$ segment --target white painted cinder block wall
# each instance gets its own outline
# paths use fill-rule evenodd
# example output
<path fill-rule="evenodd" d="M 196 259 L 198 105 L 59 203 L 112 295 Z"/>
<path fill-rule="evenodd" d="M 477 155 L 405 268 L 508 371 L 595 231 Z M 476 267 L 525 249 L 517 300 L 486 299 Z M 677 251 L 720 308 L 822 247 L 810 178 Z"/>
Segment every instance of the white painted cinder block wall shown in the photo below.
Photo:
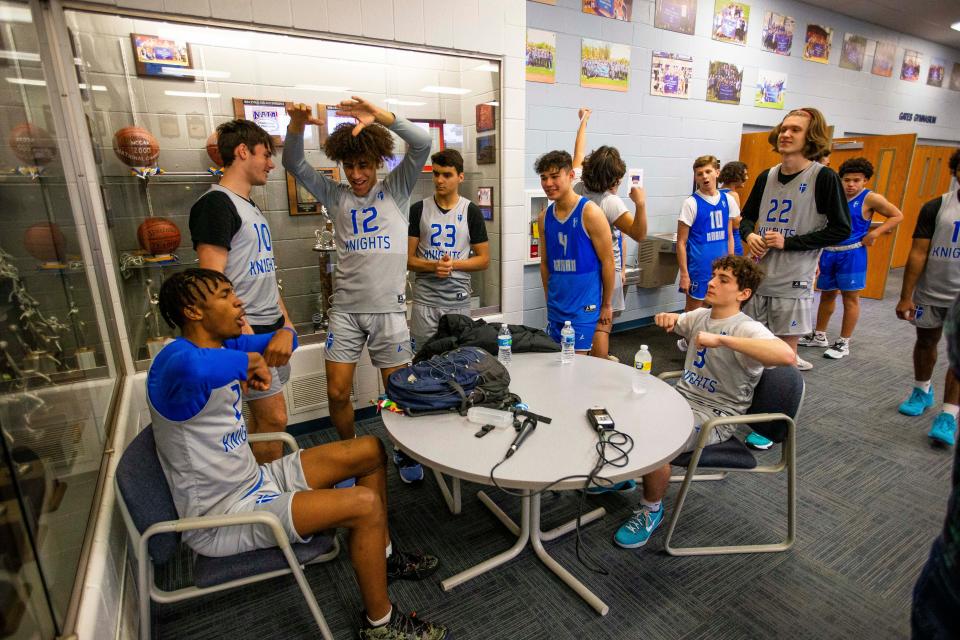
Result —
<path fill-rule="evenodd" d="M 557 0 L 556 6 L 527 2 L 527 27 L 557 32 L 557 84 L 526 84 L 526 188 L 539 188 L 532 166 L 536 157 L 551 149 L 572 149 L 579 105 L 593 108 L 587 148 L 605 144 L 617 146 L 629 167 L 644 167 L 651 232 L 675 231 L 677 214 L 692 185 L 692 160 L 699 155 L 713 154 L 725 161 L 738 159 L 741 133 L 745 125 L 771 126 L 780 120 L 786 112 L 753 107 L 753 87 L 760 68 L 788 74 L 786 109 L 812 105 L 823 110 L 838 136 L 847 133 L 872 134 L 917 133 L 920 138 L 960 143 L 960 93 L 925 85 L 930 56 L 946 59 L 948 75 L 953 62 L 960 62 L 960 52 L 791 0 L 746 0 L 751 7 L 746 48 L 710 39 L 714 0 L 699 0 L 694 37 L 653 28 L 654 0 L 633 0 L 632 23 L 582 14 L 580 0 Z M 579 87 L 580 40 L 584 37 L 631 45 L 631 88 L 625 93 Z M 868 73 L 873 58 L 867 58 L 862 73 L 839 68 L 838 63 L 845 32 L 898 43 L 894 77 L 885 79 Z M 651 53 L 656 49 L 694 57 L 694 75 L 688 100 L 650 96 L 649 86 Z M 706 102 L 707 71 L 710 60 L 730 61 L 744 67 L 743 90 L 740 106 Z M 646 318 L 659 311 L 682 308 L 682 297 L 673 286 L 650 291 L 631 286 L 627 292 L 627 308 L 619 322 Z M 790 58 L 761 50 L 761 26 L 766 10 L 791 16 L 798 22 Z M 807 23 L 827 25 L 835 29 L 829 66 L 803 60 L 800 54 Z M 544 298 L 537 266 L 527 266 L 524 275 L 524 323 L 541 327 L 545 322 Z M 923 52 L 920 83 L 898 80 L 904 48 Z M 936 126 L 897 120 L 902 111 L 937 115 Z M 636 244 L 628 240 L 628 261 L 635 258 Z"/>

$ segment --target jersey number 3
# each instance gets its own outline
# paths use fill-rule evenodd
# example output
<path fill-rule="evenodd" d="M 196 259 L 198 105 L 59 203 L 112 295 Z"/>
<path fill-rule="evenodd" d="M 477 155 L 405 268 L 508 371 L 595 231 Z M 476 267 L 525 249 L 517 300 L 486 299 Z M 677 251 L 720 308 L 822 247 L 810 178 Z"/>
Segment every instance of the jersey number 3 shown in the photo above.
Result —
<path fill-rule="evenodd" d="M 792 208 L 792 200 L 788 199 L 779 200 L 777 199 L 772 199 L 770 209 L 769 209 L 766 217 L 766 221 L 772 223 L 778 222 L 786 224 L 790 221 L 788 215 Z"/>
<path fill-rule="evenodd" d="M 442 246 L 438 238 L 445 232 L 445 240 L 442 244 L 443 247 L 451 248 L 455 246 L 456 242 L 456 225 L 450 225 L 430 224 L 431 230 L 430 245 L 436 247 Z"/>

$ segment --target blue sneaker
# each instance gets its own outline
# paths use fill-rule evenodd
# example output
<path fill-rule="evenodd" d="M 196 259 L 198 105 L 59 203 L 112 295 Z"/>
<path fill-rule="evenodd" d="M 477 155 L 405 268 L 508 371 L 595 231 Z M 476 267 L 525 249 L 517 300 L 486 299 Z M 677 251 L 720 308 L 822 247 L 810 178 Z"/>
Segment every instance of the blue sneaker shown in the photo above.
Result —
<path fill-rule="evenodd" d="M 935 404 L 933 386 L 931 386 L 928 392 L 924 392 L 918 387 L 914 387 L 909 398 L 899 405 L 898 410 L 901 414 L 912 416 L 918 416 L 925 412 L 927 408 L 931 407 Z"/>
<path fill-rule="evenodd" d="M 334 487 L 336 489 L 351 488 L 356 485 L 356 477 L 349 477 L 335 484 Z"/>
<path fill-rule="evenodd" d="M 424 476 L 423 466 L 415 461 L 398 449 L 395 448 L 393 454 L 393 463 L 397 466 L 400 479 L 405 483 L 409 484 L 422 481 Z"/>
<path fill-rule="evenodd" d="M 935 419 L 928 436 L 935 444 L 941 444 L 952 447 L 955 443 L 955 434 L 957 426 L 957 421 L 953 416 L 945 412 L 941 412 Z"/>
<path fill-rule="evenodd" d="M 654 530 L 660 525 L 663 519 L 665 509 L 661 506 L 659 510 L 652 512 L 645 506 L 641 505 L 634 513 L 615 533 L 614 542 L 622 548 L 637 548 L 646 544 Z"/>
<path fill-rule="evenodd" d="M 749 447 L 758 450 L 766 450 L 771 448 L 773 444 L 773 441 L 755 432 L 751 432 L 745 439 L 745 444 Z"/>
<path fill-rule="evenodd" d="M 597 495 L 607 493 L 629 493 L 635 491 L 637 487 L 637 482 L 631 479 L 610 485 L 597 485 L 590 487 L 585 490 L 588 495 Z"/>

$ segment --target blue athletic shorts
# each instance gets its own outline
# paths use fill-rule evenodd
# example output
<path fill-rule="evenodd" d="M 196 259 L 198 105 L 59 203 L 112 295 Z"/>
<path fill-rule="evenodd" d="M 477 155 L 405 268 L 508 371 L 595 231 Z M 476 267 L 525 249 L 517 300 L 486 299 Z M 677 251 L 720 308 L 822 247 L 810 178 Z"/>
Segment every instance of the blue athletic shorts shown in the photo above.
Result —
<path fill-rule="evenodd" d="M 591 323 L 570 323 L 575 331 L 575 351 L 589 351 L 592 347 L 592 340 L 597 325 L 596 321 Z M 561 341 L 561 331 L 564 326 L 564 322 L 548 321 L 546 331 L 551 338 L 560 344 Z"/>
<path fill-rule="evenodd" d="M 712 261 L 699 264 L 692 264 L 688 265 L 688 271 L 691 283 L 688 295 L 698 300 L 703 300 L 706 294 L 708 285 L 712 277 Z"/>
<path fill-rule="evenodd" d="M 835 252 L 831 251 L 824 251 L 821 255 L 819 263 L 819 275 L 816 285 L 818 289 L 828 291 L 836 290 L 847 291 L 855 291 L 865 289 L 867 262 L 867 251 L 865 247 L 860 247 L 852 250 Z"/>

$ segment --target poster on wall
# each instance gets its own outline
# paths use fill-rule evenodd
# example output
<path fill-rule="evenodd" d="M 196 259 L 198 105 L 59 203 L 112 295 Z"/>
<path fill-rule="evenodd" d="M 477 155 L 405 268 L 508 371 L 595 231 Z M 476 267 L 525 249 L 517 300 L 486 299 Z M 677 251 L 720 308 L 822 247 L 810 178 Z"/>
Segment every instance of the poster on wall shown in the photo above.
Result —
<path fill-rule="evenodd" d="M 253 121 L 270 134 L 276 144 L 282 145 L 288 123 L 290 119 L 286 110 L 288 106 L 292 107 L 292 103 L 286 101 L 234 98 L 233 101 L 235 117 Z"/>
<path fill-rule="evenodd" d="M 483 219 L 487 221 L 493 221 L 493 196 L 494 186 L 482 186 L 478 187 L 477 198 L 477 205 L 481 212 Z"/>
<path fill-rule="evenodd" d="M 764 16 L 761 45 L 764 50 L 786 56 L 790 56 L 796 22 L 792 17 L 768 11 Z"/>
<path fill-rule="evenodd" d="M 712 38 L 716 40 L 744 46 L 746 44 L 747 32 L 749 21 L 750 5 L 738 2 L 731 2 L 727 0 L 716 0 L 713 23 Z"/>
<path fill-rule="evenodd" d="M 556 33 L 534 29 L 527 29 L 526 40 L 526 80 L 531 82 L 550 83 L 556 83 L 556 71 L 555 67 L 556 57 Z"/>
<path fill-rule="evenodd" d="M 439 119 L 416 119 L 410 118 L 410 122 L 421 128 L 431 136 L 431 144 L 430 155 L 436 154 L 446 148 L 444 136 L 444 128 L 445 120 Z M 428 163 L 424 165 L 422 172 L 432 172 L 432 165 L 428 159 Z"/>
<path fill-rule="evenodd" d="M 650 95 L 677 98 L 689 99 L 689 85 L 693 70 L 693 58 L 689 56 L 659 51 L 654 51 L 652 55 Z"/>
<path fill-rule="evenodd" d="M 478 165 L 492 164 L 496 164 L 496 154 L 495 133 L 489 135 L 476 137 L 476 161 Z"/>
<path fill-rule="evenodd" d="M 631 21 L 633 0 L 582 0 L 582 12 L 587 14 L 598 15 L 604 17 L 625 21 Z"/>
<path fill-rule="evenodd" d="M 920 70 L 922 54 L 918 51 L 910 50 L 905 50 L 902 62 L 900 79 L 909 82 L 918 82 L 920 78 Z"/>
<path fill-rule="evenodd" d="M 130 37 L 134 53 L 136 72 L 138 76 L 157 77 L 176 79 L 185 79 L 191 81 L 195 79 L 194 75 L 184 71 L 193 71 L 194 57 L 192 45 L 184 41 L 150 35 L 131 33 Z"/>
<path fill-rule="evenodd" d="M 857 71 L 862 71 L 864 60 L 866 55 L 867 39 L 861 36 L 849 33 L 845 33 L 839 64 L 840 68 Z"/>
<path fill-rule="evenodd" d="M 739 104 L 741 95 L 743 72 L 743 68 L 733 63 L 715 61 L 711 61 L 709 65 L 708 82 L 706 97 L 708 101 L 730 104 Z"/>
<path fill-rule="evenodd" d="M 891 77 L 893 72 L 896 49 L 896 43 L 890 42 L 878 41 L 876 47 L 871 72 L 875 75 L 886 77 Z"/>
<path fill-rule="evenodd" d="M 325 206 L 313 196 L 291 173 L 287 173 L 287 187 L 289 210 L 290 216 L 320 214 Z M 316 171 L 338 183 L 340 182 L 339 167 L 315 167 Z"/>
<path fill-rule="evenodd" d="M 786 74 L 761 69 L 759 71 L 754 102 L 754 106 L 763 108 L 784 109 L 786 84 L 787 78 Z"/>
<path fill-rule="evenodd" d="M 954 63 L 953 66 L 949 85 L 949 89 L 955 91 L 960 91 L 960 63 Z"/>
<path fill-rule="evenodd" d="M 823 64 L 828 64 L 831 51 L 833 31 L 831 27 L 813 24 L 808 24 L 805 39 L 805 45 L 803 51 L 803 58 L 806 60 Z"/>
<path fill-rule="evenodd" d="M 586 39 L 582 39 L 581 50 L 581 62 L 580 83 L 582 87 L 604 89 L 625 92 L 629 89 L 630 58 L 630 49 L 629 45 Z"/>
<path fill-rule="evenodd" d="M 478 132 L 490 131 L 495 129 L 495 106 L 487 103 L 476 104 L 475 112 L 476 122 L 476 127 Z"/>
<path fill-rule="evenodd" d="M 693 35 L 695 31 L 695 26 L 698 0 L 656 0 L 654 22 L 656 28 L 677 32 L 689 35 Z"/>
<path fill-rule="evenodd" d="M 927 84 L 931 86 L 942 87 L 944 76 L 945 78 L 946 61 L 938 58 L 931 58 L 930 66 L 928 70 Z"/>

